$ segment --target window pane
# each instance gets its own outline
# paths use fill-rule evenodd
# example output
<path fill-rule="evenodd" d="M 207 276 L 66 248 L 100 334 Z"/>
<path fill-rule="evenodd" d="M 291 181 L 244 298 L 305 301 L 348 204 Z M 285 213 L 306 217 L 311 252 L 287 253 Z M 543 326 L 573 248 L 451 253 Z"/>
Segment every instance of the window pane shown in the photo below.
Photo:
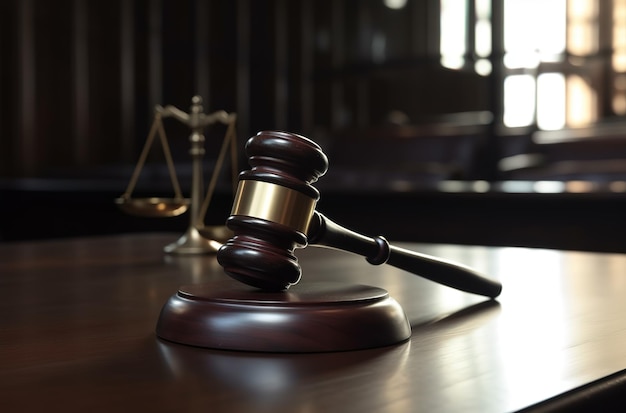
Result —
<path fill-rule="evenodd" d="M 396 10 L 404 8 L 406 6 L 407 0 L 384 0 L 383 2 L 386 7 Z"/>
<path fill-rule="evenodd" d="M 492 38 L 491 9 L 491 0 L 475 0 L 475 14 L 476 22 L 474 30 L 475 30 L 475 51 L 478 56 L 483 57 L 488 57 L 492 50 Z"/>
<path fill-rule="evenodd" d="M 554 130 L 563 128 L 565 125 L 565 104 L 566 100 L 565 93 L 565 79 L 562 73 L 545 73 L 538 76 L 537 83 L 537 125 L 540 129 L 547 130 Z"/>
<path fill-rule="evenodd" d="M 477 55 L 481 57 L 487 57 L 491 52 L 491 24 L 489 20 L 480 20 L 476 22 L 475 33 L 475 50 Z"/>
<path fill-rule="evenodd" d="M 613 111 L 618 115 L 626 115 L 626 74 L 617 74 L 614 81 L 614 93 L 612 101 Z"/>
<path fill-rule="evenodd" d="M 492 66 L 491 62 L 487 59 L 478 59 L 475 63 L 474 68 L 476 72 L 476 73 L 482 76 L 488 76 L 492 71 Z"/>
<path fill-rule="evenodd" d="M 440 42 L 441 64 L 445 67 L 456 69 L 463 67 L 466 50 L 467 14 L 467 0 L 441 0 L 440 31 Z"/>
<path fill-rule="evenodd" d="M 613 17 L 613 45 L 614 49 L 613 62 L 613 67 L 616 72 L 626 72 L 626 0 L 614 0 Z"/>
<path fill-rule="evenodd" d="M 539 61 L 554 61 L 565 50 L 566 16 L 566 5 L 565 0 L 504 0 L 504 45 L 507 56 L 505 56 L 505 65 L 510 68 L 532 68 L 537 66 Z"/>
<path fill-rule="evenodd" d="M 576 75 L 572 75 L 567 77 L 567 126 L 576 127 L 585 126 L 597 120 L 597 100 L 596 93 L 588 82 L 580 76 Z"/>
<path fill-rule="evenodd" d="M 512 127 L 528 126 L 532 124 L 534 119 L 535 105 L 535 79 L 530 75 L 513 75 L 505 78 L 504 85 L 504 112 L 503 121 L 505 126 Z"/>
<path fill-rule="evenodd" d="M 567 14 L 567 47 L 569 52 L 576 55 L 584 55 L 591 54 L 597 51 L 598 47 L 598 9 L 596 0 L 569 0 Z"/>
<path fill-rule="evenodd" d="M 486 18 L 488 18 L 487 19 L 491 17 L 491 0 L 475 0 L 475 6 L 476 14 L 479 19 Z"/>

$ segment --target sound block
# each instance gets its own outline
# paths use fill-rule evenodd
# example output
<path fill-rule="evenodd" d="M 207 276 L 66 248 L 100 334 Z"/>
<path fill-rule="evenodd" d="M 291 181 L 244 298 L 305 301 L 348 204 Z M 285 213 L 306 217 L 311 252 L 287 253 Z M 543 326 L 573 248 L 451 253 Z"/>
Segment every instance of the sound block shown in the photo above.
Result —
<path fill-rule="evenodd" d="M 204 284 L 182 286 L 177 293 L 170 297 L 161 311 L 156 330 L 157 336 L 165 340 L 188 345 L 216 349 L 262 352 L 280 352 L 297 353 L 343 351 L 387 346 L 405 341 L 411 336 L 411 327 L 401 306 L 382 288 L 333 282 L 297 284 L 285 292 L 266 292 L 234 282 L 216 282 Z"/>

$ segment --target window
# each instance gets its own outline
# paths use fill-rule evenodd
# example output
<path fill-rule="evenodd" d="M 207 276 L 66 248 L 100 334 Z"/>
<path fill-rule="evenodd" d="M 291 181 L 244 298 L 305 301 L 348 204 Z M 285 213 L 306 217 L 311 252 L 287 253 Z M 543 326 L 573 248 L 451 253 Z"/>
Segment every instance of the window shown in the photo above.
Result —
<path fill-rule="evenodd" d="M 484 77 L 491 74 L 493 21 L 494 15 L 501 16 L 503 29 L 502 84 L 502 123 L 508 127 L 536 126 L 539 130 L 552 130 L 589 125 L 601 117 L 626 116 L 626 0 L 502 0 L 500 13 L 492 13 L 490 0 L 441 0 L 441 24 L 440 49 L 442 66 L 456 70 L 471 70 Z M 601 30 L 601 16 L 607 16 L 602 23 L 612 30 Z M 471 68 L 466 61 L 469 56 L 473 62 Z M 609 105 L 601 105 L 605 101 L 611 101 Z M 607 86 L 607 73 L 611 73 Z M 607 55 L 603 50 L 612 52 Z"/>
<path fill-rule="evenodd" d="M 626 115 L 626 0 L 614 0 L 613 9 L 613 27 L 612 36 L 613 50 L 612 68 L 615 73 L 613 83 L 612 107 L 615 113 L 619 115 Z"/>
<path fill-rule="evenodd" d="M 463 0 L 441 0 L 440 27 L 441 27 L 440 42 L 440 46 L 441 62 L 442 66 L 452 69 L 459 69 L 463 68 L 465 61 L 467 33 L 467 1 Z"/>
<path fill-rule="evenodd" d="M 489 60 L 492 50 L 491 44 L 492 40 L 491 9 L 491 0 L 475 0 L 475 35 L 474 51 L 476 56 L 476 60 L 474 66 L 474 70 L 480 75 L 485 76 L 489 75 L 492 71 L 491 61 Z"/>

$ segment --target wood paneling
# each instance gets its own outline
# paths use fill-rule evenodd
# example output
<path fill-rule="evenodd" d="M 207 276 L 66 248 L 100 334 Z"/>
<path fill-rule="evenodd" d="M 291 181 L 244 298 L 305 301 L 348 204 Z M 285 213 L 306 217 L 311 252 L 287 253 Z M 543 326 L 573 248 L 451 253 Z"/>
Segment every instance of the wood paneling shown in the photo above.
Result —
<path fill-rule="evenodd" d="M 405 11 L 390 11 L 375 0 L 362 1 L 354 11 L 348 1 L 220 0 L 124 0 L 105 2 L 81 0 L 5 0 L 0 7 L 0 144 L 0 175 L 24 177 L 71 171 L 80 173 L 101 165 L 134 164 L 150 126 L 155 105 L 172 104 L 187 111 L 192 95 L 203 95 L 205 111 L 224 110 L 237 113 L 240 144 L 261 129 L 285 129 L 321 140 L 330 138 L 338 128 L 368 128 L 394 109 L 421 111 L 425 108 L 445 110 L 447 97 L 437 98 L 436 92 L 421 93 L 423 83 L 449 82 L 441 73 L 413 71 L 414 67 L 423 67 L 433 52 L 433 26 L 422 24 L 437 9 L 438 1 L 409 2 Z M 186 162 L 186 128 L 173 122 L 166 126 L 180 149 L 180 162 Z M 373 40 L 383 33 L 386 37 L 385 62 L 374 61 Z M 460 84 L 476 82 L 471 76 L 460 80 Z M 398 60 L 406 70 L 395 70 Z M 461 88 L 477 102 L 470 89 Z M 421 79 L 419 73 L 428 73 L 428 79 Z M 464 106 L 456 99 L 455 108 Z"/>

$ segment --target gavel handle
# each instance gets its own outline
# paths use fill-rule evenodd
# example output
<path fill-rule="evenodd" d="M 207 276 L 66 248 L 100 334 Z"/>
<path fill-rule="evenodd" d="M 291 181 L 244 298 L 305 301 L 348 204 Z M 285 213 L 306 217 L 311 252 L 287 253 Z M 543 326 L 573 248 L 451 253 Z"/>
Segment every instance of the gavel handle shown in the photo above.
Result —
<path fill-rule="evenodd" d="M 343 227 L 315 211 L 307 235 L 309 244 L 337 249 L 354 253 L 365 257 L 370 264 L 377 265 L 385 263 L 433 281 L 462 291 L 494 298 L 501 293 L 502 287 L 500 283 L 486 278 L 477 272 L 465 266 L 438 258 L 390 245 L 383 237 L 370 238 Z"/>

